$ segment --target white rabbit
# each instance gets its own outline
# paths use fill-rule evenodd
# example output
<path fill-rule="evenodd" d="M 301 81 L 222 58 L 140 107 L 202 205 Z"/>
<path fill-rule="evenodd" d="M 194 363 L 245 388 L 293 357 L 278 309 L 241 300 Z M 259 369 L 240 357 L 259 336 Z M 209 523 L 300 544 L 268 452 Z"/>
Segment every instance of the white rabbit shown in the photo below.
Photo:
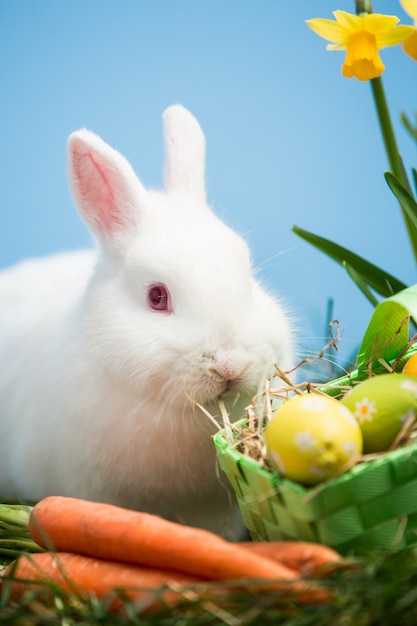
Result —
<path fill-rule="evenodd" d="M 232 419 L 240 418 L 261 380 L 272 372 L 275 363 L 287 369 L 292 361 L 292 325 L 285 310 L 253 279 L 248 248 L 241 238 L 214 215 L 205 198 L 205 138 L 196 120 L 184 107 L 175 104 L 163 114 L 166 153 L 164 191 L 145 190 L 126 159 L 87 129 L 74 132 L 68 140 L 69 177 L 74 201 L 82 218 L 97 240 L 97 249 L 51 256 L 42 260 L 28 260 L 0 273 L 0 410 L 0 496 L 37 500 L 50 494 L 70 495 L 151 512 L 237 538 L 241 524 L 236 506 L 231 513 L 230 493 L 218 469 L 212 435 L 216 428 L 196 404 L 201 403 L 214 415 L 219 416 L 217 399 L 223 394 L 230 408 L 239 393 Z M 222 524 L 230 517 L 229 530 Z"/>

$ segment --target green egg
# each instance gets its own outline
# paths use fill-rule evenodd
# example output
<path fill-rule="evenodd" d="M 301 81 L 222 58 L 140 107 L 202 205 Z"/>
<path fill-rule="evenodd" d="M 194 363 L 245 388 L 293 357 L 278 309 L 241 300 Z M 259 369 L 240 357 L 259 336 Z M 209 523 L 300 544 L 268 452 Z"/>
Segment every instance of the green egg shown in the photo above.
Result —
<path fill-rule="evenodd" d="M 363 454 L 385 451 L 390 447 L 408 419 L 412 416 L 415 418 L 417 411 L 417 381 L 416 377 L 398 373 L 387 373 L 367 379 L 356 385 L 340 400 L 353 414 L 359 422 L 363 436 Z"/>

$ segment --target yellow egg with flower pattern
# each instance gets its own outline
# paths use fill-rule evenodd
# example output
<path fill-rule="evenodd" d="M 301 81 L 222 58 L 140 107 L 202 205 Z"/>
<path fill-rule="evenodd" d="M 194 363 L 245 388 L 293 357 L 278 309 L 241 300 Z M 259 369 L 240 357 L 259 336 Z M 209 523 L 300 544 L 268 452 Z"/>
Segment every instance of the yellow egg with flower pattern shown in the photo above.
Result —
<path fill-rule="evenodd" d="M 313 393 L 306 393 L 287 400 L 277 409 L 273 417 L 265 429 L 264 436 L 267 449 L 267 456 L 270 463 L 280 474 L 287 478 L 305 485 L 313 485 L 333 477 L 354 464 L 362 454 L 362 434 L 358 423 L 349 410 L 337 400 L 323 394 Z"/>

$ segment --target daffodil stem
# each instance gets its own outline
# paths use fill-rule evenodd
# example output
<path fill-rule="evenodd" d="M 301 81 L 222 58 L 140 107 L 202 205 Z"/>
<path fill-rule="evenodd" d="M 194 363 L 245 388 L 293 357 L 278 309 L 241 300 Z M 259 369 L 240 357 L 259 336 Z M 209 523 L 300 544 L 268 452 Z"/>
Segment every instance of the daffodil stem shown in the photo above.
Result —
<path fill-rule="evenodd" d="M 385 95 L 382 81 L 380 77 L 370 80 L 372 92 L 377 113 L 380 127 L 389 164 L 391 170 L 398 180 L 404 184 L 402 167 L 398 148 Z"/>
<path fill-rule="evenodd" d="M 407 175 L 404 169 L 395 136 L 381 78 L 378 77 L 371 80 L 371 87 L 378 118 L 388 160 L 391 172 L 406 189 L 411 192 L 411 190 Z M 415 228 L 407 213 L 400 202 L 401 210 L 409 239 L 414 256 L 417 262 L 417 241 Z"/>
<path fill-rule="evenodd" d="M 373 12 L 372 5 L 372 0 L 355 0 L 356 9 L 356 13 L 359 15 L 364 14 L 368 14 Z"/>

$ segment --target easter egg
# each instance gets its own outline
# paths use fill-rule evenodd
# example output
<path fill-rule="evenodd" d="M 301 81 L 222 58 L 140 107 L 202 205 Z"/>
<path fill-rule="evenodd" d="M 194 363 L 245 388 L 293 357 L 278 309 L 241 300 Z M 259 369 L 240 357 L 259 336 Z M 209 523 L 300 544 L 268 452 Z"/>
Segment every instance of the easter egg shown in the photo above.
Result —
<path fill-rule="evenodd" d="M 362 434 L 358 423 L 347 408 L 334 398 L 316 393 L 306 393 L 287 400 L 279 407 L 265 429 L 264 436 L 267 449 L 267 456 L 270 463 L 282 475 L 294 481 L 307 485 L 312 485 L 331 478 L 355 463 L 362 451 Z"/>
<path fill-rule="evenodd" d="M 411 375 L 417 377 L 417 352 L 413 354 L 412 354 L 404 366 L 402 372 L 405 374 Z"/>
<path fill-rule="evenodd" d="M 405 422 L 411 417 L 416 415 L 417 407 L 417 378 L 401 373 L 387 373 L 367 379 L 355 386 L 342 398 L 341 403 L 351 411 L 360 424 L 363 436 L 363 445 L 364 453 L 380 452 L 388 449 L 400 432 Z"/>

